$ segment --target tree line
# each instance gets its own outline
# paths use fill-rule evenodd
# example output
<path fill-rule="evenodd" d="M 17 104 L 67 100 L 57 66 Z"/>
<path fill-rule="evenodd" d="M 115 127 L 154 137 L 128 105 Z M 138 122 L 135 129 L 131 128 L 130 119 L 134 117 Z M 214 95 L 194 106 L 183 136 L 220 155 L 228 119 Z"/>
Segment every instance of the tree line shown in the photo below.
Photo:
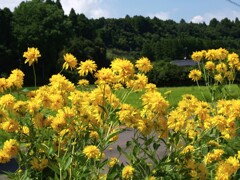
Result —
<path fill-rule="evenodd" d="M 214 17 L 208 24 L 204 23 L 188 23 L 183 19 L 178 23 L 172 20 L 162 20 L 155 17 L 154 18 L 139 16 L 135 16 L 131 17 L 127 15 L 123 18 L 109 18 L 89 19 L 83 14 L 77 14 L 73 8 L 68 15 L 65 16 L 60 0 L 31 0 L 33 1 L 22 2 L 12 11 L 8 8 L 0 9 L 0 76 L 7 76 L 13 68 L 19 68 L 23 70 L 25 74 L 25 84 L 32 84 L 32 69 L 25 64 L 22 56 L 24 51 L 29 47 L 38 47 L 42 55 L 36 67 L 38 81 L 39 85 L 47 83 L 50 76 L 55 73 L 60 71 L 63 61 L 63 55 L 66 53 L 72 53 L 80 61 L 91 59 L 95 60 L 99 67 L 103 67 L 108 66 L 114 57 L 124 57 L 133 61 L 143 56 L 147 57 L 158 65 L 165 66 L 163 62 L 176 59 L 190 58 L 192 52 L 199 50 L 223 47 L 231 51 L 239 53 L 240 47 L 240 22 L 238 18 L 233 21 L 226 18 L 219 21 Z M 75 75 L 70 72 L 65 72 L 67 76 L 74 79 Z"/>

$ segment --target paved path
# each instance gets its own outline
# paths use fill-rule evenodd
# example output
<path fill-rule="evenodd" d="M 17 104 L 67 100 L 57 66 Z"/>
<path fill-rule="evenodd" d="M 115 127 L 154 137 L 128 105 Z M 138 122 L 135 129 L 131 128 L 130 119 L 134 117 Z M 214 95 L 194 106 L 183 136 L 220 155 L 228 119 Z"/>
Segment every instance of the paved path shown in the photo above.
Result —
<path fill-rule="evenodd" d="M 119 155 L 119 153 L 117 149 L 117 146 L 119 146 L 127 152 L 131 151 L 128 149 L 126 149 L 126 145 L 127 141 L 131 141 L 134 136 L 134 131 L 130 129 L 126 129 L 126 130 L 122 132 L 119 136 L 118 140 L 107 149 L 106 149 L 104 153 L 105 153 L 106 158 L 113 157 L 118 157 Z M 160 159 L 161 158 L 166 154 L 166 149 L 164 145 L 161 145 L 163 146 L 159 148 L 157 152 L 157 156 L 158 155 Z M 127 158 L 123 155 L 121 155 L 119 159 L 119 163 L 124 163 L 124 164 L 128 162 Z M 153 147 L 148 147 L 151 148 Z"/>
<path fill-rule="evenodd" d="M 119 146 L 127 152 L 129 152 L 129 149 L 126 149 L 126 145 L 127 141 L 131 141 L 134 136 L 134 131 L 131 129 L 126 129 L 126 130 L 119 134 L 119 137 L 117 141 L 106 149 L 104 153 L 106 158 L 114 157 L 119 157 L 119 163 L 121 164 L 122 163 L 126 164 L 128 162 L 127 158 L 123 155 L 119 156 L 119 153 L 117 149 L 117 146 Z M 0 165 L 0 180 L 4 180 L 8 179 L 5 175 L 1 175 L 3 169 L 4 170 L 9 169 L 14 172 L 17 168 L 16 165 L 16 163 L 12 162 L 14 163 L 11 163 L 6 167 Z M 166 150 L 165 146 L 162 146 L 162 147 L 158 149 L 157 154 L 160 158 L 164 156 L 166 154 Z"/>

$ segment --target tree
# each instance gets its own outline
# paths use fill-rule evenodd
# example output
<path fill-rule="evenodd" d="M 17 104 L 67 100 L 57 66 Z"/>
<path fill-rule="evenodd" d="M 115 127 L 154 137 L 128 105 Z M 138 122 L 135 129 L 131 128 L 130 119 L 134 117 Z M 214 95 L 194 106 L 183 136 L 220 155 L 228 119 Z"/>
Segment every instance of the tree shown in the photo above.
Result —
<path fill-rule="evenodd" d="M 18 45 L 18 57 L 22 59 L 22 53 L 29 47 L 38 47 L 42 55 L 42 57 L 36 67 L 38 75 L 38 82 L 45 83 L 51 75 L 56 72 L 56 63 L 58 59 L 58 54 L 64 46 L 65 41 L 67 37 L 67 29 L 69 26 L 69 22 L 65 19 L 63 10 L 58 8 L 58 7 L 55 3 L 45 2 L 41 0 L 33 0 L 31 1 L 23 2 L 14 10 L 13 15 L 13 34 L 17 41 Z M 27 72 L 28 68 L 24 70 Z"/>
<path fill-rule="evenodd" d="M 0 70 L 0 76 L 5 75 L 6 75 L 13 69 L 18 67 L 19 65 L 19 61 L 17 61 L 15 50 L 15 44 L 12 35 L 12 25 L 11 27 L 12 17 L 13 15 L 9 8 L 3 8 L 5 9 L 0 9 L 0 53 L 0 65 L 1 63 Z"/>
<path fill-rule="evenodd" d="M 216 27 L 219 23 L 219 21 L 215 18 L 214 18 L 210 20 L 209 25 L 211 27 L 216 28 Z"/>

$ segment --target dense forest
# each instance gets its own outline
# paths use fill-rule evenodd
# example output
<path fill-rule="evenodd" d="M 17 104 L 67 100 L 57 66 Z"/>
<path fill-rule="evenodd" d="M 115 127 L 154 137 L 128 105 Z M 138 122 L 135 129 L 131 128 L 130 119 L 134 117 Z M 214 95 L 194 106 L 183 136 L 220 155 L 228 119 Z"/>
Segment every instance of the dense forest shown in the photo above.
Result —
<path fill-rule="evenodd" d="M 233 21 L 226 18 L 219 21 L 214 18 L 208 24 L 204 23 L 188 23 L 183 19 L 178 23 L 172 20 L 162 20 L 155 17 L 153 18 L 138 16 L 131 17 L 127 15 L 123 18 L 116 19 L 110 18 L 89 19 L 83 14 L 77 14 L 73 8 L 68 15 L 65 16 L 60 0 L 33 0 L 21 3 L 11 12 L 9 8 L 0 9 L 0 76 L 6 76 L 15 68 L 19 68 L 24 71 L 26 84 L 32 84 L 32 69 L 28 65 L 24 64 L 23 53 L 29 47 L 38 47 L 42 56 L 36 67 L 38 80 L 39 85 L 47 83 L 50 76 L 60 70 L 63 62 L 63 55 L 68 52 L 76 56 L 79 61 L 90 59 L 94 59 L 99 67 L 108 66 L 111 60 L 116 57 L 126 58 L 134 62 L 137 59 L 143 56 L 148 57 L 152 62 L 156 64 L 156 68 L 149 74 L 150 80 L 160 86 L 170 85 L 174 82 L 189 83 L 186 79 L 186 71 L 168 62 L 177 59 L 182 59 L 186 56 L 189 60 L 193 51 L 223 47 L 230 51 L 240 53 L 240 22 L 238 18 Z M 70 78 L 74 79 L 74 73 L 68 72 L 63 72 Z"/>

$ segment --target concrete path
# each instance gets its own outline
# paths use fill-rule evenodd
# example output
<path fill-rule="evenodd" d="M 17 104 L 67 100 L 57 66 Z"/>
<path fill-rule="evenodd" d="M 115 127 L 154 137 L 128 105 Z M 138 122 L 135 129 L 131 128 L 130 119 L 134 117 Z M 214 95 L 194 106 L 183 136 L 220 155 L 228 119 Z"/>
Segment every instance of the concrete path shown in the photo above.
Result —
<path fill-rule="evenodd" d="M 124 150 L 129 153 L 130 149 L 126 149 L 126 144 L 129 140 L 130 142 L 134 136 L 134 131 L 131 129 L 125 129 L 121 134 L 120 132 L 118 140 L 115 143 L 111 145 L 104 151 L 105 155 L 105 158 L 116 157 L 118 157 L 120 158 L 119 159 L 119 163 L 127 164 L 128 163 L 128 159 L 122 154 L 120 157 L 119 157 L 119 156 L 119 153 L 117 149 L 117 146 L 119 146 Z M 13 173 L 17 168 L 16 162 L 15 164 L 13 159 L 7 166 L 2 164 L 0 164 L 0 180 L 7 180 L 8 178 L 4 175 L 2 175 L 3 171 L 8 170 L 12 171 Z M 161 159 L 165 154 L 166 156 L 166 149 L 164 145 L 161 145 L 157 152 L 157 154 Z M 151 148 L 153 147 L 148 147 Z"/>
<path fill-rule="evenodd" d="M 131 129 L 126 129 L 126 130 L 119 134 L 119 138 L 118 139 L 114 144 L 110 145 L 108 149 L 106 149 L 104 153 L 105 153 L 106 158 L 115 157 L 119 157 L 119 153 L 117 149 L 117 146 L 120 146 L 124 151 L 125 149 L 127 153 L 128 151 L 129 153 L 130 149 L 126 149 L 126 144 L 129 140 L 130 142 L 134 136 L 134 131 Z M 157 155 L 160 159 L 161 158 L 165 155 L 166 155 L 166 148 L 164 144 L 162 144 L 160 148 L 157 151 Z M 122 163 L 126 164 L 128 161 L 126 157 L 122 154 L 119 159 L 119 163 L 121 164 Z M 148 147 L 151 148 L 153 147 Z"/>

